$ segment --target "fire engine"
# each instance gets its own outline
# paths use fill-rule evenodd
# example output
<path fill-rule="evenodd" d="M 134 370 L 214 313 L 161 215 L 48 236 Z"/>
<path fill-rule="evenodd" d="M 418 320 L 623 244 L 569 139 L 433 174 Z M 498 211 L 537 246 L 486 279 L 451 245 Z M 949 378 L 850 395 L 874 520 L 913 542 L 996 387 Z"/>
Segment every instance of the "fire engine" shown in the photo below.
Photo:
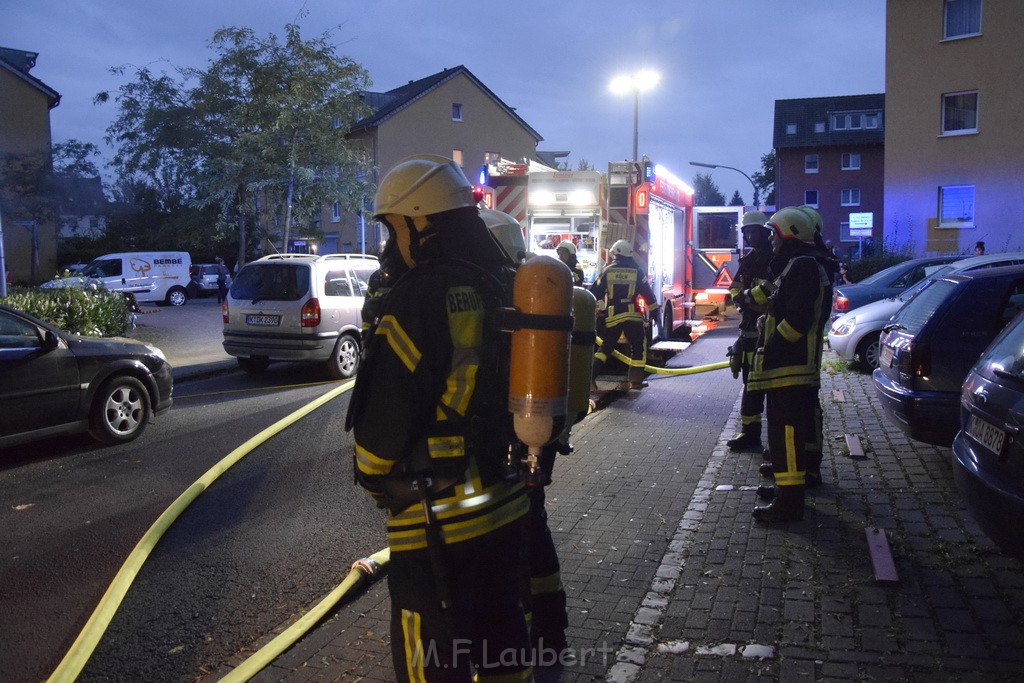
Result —
<path fill-rule="evenodd" d="M 689 335 L 690 328 L 707 313 L 723 306 L 740 251 L 740 220 L 744 207 L 694 207 L 692 188 L 666 168 L 645 158 L 636 162 L 611 162 L 605 175 L 597 171 L 559 171 L 534 162 L 520 164 L 504 161 L 481 168 L 479 183 L 484 205 L 513 215 L 523 227 L 527 247 L 532 253 L 553 255 L 562 240 L 572 240 L 588 286 L 594 282 L 607 259 L 607 249 L 620 238 L 631 242 L 638 265 L 645 270 L 658 297 L 657 334 L 662 340 Z"/>

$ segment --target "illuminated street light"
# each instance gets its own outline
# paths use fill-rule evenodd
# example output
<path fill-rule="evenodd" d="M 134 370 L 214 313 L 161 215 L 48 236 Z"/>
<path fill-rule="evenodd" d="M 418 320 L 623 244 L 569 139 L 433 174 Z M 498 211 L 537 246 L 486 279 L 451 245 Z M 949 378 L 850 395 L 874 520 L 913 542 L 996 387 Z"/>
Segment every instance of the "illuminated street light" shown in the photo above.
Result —
<path fill-rule="evenodd" d="M 714 169 L 721 168 L 732 170 L 737 172 L 744 176 L 751 184 L 753 189 L 752 203 L 757 206 L 760 206 L 757 187 L 752 179 L 744 172 L 740 169 L 724 165 L 690 161 L 690 165 Z"/>
<path fill-rule="evenodd" d="M 627 94 L 632 92 L 634 96 L 633 139 L 632 160 L 636 161 L 638 157 L 638 121 L 639 93 L 653 88 L 660 82 L 660 75 L 655 72 L 644 70 L 631 75 L 621 75 L 614 78 L 611 82 L 609 88 L 615 94 Z"/>

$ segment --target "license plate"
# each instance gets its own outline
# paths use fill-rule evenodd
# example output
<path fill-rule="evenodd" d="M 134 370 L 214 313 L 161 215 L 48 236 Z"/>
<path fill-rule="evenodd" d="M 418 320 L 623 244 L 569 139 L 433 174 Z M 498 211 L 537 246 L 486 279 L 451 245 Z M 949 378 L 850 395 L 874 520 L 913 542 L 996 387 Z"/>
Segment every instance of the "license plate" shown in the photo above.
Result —
<path fill-rule="evenodd" d="M 996 454 L 997 456 L 1001 454 L 1005 441 L 1006 435 L 1004 431 L 972 413 L 969 416 L 967 424 L 967 433 L 987 449 Z"/>
<path fill-rule="evenodd" d="M 281 317 L 280 315 L 273 315 L 254 314 L 250 315 L 246 315 L 246 324 L 253 326 L 279 326 Z"/>
<path fill-rule="evenodd" d="M 894 355 L 893 349 L 891 347 L 883 345 L 880 350 L 879 363 L 881 367 L 891 367 Z"/>

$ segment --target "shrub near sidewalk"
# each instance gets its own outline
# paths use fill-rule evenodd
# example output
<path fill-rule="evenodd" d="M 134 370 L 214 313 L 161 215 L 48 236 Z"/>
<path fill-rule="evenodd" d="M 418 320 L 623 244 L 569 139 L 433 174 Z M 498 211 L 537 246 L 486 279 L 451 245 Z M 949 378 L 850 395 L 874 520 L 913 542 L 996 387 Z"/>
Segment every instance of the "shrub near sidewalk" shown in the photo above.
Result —
<path fill-rule="evenodd" d="M 105 337 L 122 336 L 134 327 L 134 315 L 128 302 L 123 295 L 98 287 L 82 288 L 59 288 L 48 290 L 13 288 L 5 299 L 0 299 L 1 303 L 28 313 L 71 334 Z"/>

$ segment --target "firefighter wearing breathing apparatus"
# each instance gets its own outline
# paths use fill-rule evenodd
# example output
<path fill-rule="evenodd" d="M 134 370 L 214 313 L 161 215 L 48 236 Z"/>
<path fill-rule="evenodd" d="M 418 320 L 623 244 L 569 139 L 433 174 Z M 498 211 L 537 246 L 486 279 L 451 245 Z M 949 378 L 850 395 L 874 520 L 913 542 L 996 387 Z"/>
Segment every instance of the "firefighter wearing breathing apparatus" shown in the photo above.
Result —
<path fill-rule="evenodd" d="M 530 653 L 530 642 L 523 604 L 526 588 L 524 521 L 529 505 L 517 466 L 509 460 L 510 445 L 515 442 L 507 395 L 508 344 L 490 320 L 502 304 L 514 273 L 506 254 L 482 222 L 469 182 L 453 160 L 427 154 L 402 160 L 382 179 L 375 199 L 374 216 L 388 228 L 389 238 L 407 271 L 395 280 L 381 304 L 351 401 L 345 427 L 355 434 L 355 478 L 387 512 L 387 530 L 390 549 L 391 644 L 397 680 L 467 681 L 478 679 L 527 680 L 532 673 L 531 662 L 520 656 L 496 661 L 499 652 Z"/>
<path fill-rule="evenodd" d="M 630 357 L 627 378 L 630 388 L 637 389 L 643 387 L 644 367 L 646 363 L 646 333 L 643 315 L 636 299 L 643 298 L 647 304 L 650 318 L 654 320 L 658 304 L 645 273 L 641 270 L 634 259 L 631 244 L 625 240 L 617 240 L 610 249 L 609 254 L 614 260 L 600 274 L 591 289 L 597 301 L 599 316 L 603 310 L 604 321 L 603 344 L 594 356 L 593 378 L 598 376 L 608 358 L 614 351 L 620 335 L 624 333 L 630 347 Z"/>
<path fill-rule="evenodd" d="M 754 297 L 758 287 L 768 280 L 768 264 L 772 256 L 768 232 L 764 226 L 768 219 L 761 211 L 749 211 L 742 216 L 741 227 L 744 244 L 751 248 L 740 260 L 730 291 L 734 303 L 741 314 L 738 341 L 729 349 L 730 365 L 734 378 L 742 376 L 743 386 L 740 414 L 741 429 L 739 434 L 725 442 L 729 450 L 761 452 L 762 414 L 764 407 L 764 391 L 751 391 L 748 387 L 749 370 L 758 344 L 757 320 L 766 310 L 765 303 L 758 303 Z"/>
<path fill-rule="evenodd" d="M 748 389 L 766 391 L 770 473 L 774 474 L 775 486 L 773 495 L 759 487 L 758 494 L 773 500 L 769 505 L 754 507 L 754 519 L 765 524 L 803 519 L 805 490 L 808 473 L 808 444 L 815 442 L 816 421 L 823 341 L 823 322 L 830 312 L 832 292 L 831 280 L 826 270 L 829 255 L 815 243 L 816 226 L 808 214 L 796 207 L 787 207 L 775 213 L 767 223 L 774 255 L 769 265 L 771 285 L 761 291 L 771 291 L 763 324 L 762 337 L 748 379 Z"/>

